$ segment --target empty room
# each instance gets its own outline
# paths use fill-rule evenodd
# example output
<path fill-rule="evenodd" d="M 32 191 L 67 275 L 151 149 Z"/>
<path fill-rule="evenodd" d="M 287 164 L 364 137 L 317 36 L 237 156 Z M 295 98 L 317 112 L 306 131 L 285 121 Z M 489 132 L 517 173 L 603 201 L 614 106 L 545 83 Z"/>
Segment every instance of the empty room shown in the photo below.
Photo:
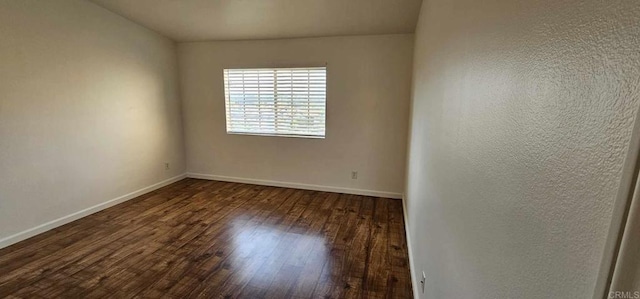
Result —
<path fill-rule="evenodd" d="M 488 298 L 539 298 L 640 299 L 640 18 L 639 0 L 0 0 L 0 298 Z"/>

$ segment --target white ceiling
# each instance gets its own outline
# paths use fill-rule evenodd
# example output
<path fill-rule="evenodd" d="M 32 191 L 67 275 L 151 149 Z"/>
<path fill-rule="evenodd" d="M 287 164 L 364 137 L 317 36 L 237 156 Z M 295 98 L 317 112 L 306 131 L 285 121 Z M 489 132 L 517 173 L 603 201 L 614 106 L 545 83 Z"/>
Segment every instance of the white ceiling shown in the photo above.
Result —
<path fill-rule="evenodd" d="M 422 0 L 88 0 L 177 41 L 262 39 L 346 35 L 369 34 L 414 33 Z"/>

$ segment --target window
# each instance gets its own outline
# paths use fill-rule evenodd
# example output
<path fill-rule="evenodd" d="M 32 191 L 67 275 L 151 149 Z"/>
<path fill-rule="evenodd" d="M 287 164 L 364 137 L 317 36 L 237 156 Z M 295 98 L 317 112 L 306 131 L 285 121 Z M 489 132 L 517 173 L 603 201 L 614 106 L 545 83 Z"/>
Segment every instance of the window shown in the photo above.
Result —
<path fill-rule="evenodd" d="M 325 134 L 326 102 L 326 67 L 310 67 L 308 68 L 269 68 L 247 69 L 224 69 L 226 120 L 227 133 L 238 134 L 286 136 L 317 138 L 324 138 Z"/>

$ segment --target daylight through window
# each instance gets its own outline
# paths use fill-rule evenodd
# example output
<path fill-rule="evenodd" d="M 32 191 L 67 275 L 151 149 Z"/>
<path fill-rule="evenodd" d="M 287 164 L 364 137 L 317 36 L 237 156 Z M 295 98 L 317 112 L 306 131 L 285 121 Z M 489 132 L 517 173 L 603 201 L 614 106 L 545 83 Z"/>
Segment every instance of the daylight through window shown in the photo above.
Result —
<path fill-rule="evenodd" d="M 326 108 L 326 67 L 311 67 L 307 68 L 268 68 L 246 69 L 224 69 L 225 98 L 226 110 L 226 125 L 227 133 L 305 137 L 316 138 L 324 138 L 325 134 Z"/>

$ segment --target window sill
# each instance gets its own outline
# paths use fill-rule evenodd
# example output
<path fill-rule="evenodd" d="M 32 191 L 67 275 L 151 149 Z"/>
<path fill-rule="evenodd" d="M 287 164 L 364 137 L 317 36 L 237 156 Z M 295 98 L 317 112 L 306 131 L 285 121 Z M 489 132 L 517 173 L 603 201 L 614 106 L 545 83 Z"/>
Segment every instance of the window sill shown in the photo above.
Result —
<path fill-rule="evenodd" d="M 313 139 L 325 139 L 326 135 L 325 136 L 309 135 L 284 134 L 267 134 L 243 132 L 225 132 L 229 135 L 240 135 L 253 136 L 274 137 L 298 138 Z"/>

